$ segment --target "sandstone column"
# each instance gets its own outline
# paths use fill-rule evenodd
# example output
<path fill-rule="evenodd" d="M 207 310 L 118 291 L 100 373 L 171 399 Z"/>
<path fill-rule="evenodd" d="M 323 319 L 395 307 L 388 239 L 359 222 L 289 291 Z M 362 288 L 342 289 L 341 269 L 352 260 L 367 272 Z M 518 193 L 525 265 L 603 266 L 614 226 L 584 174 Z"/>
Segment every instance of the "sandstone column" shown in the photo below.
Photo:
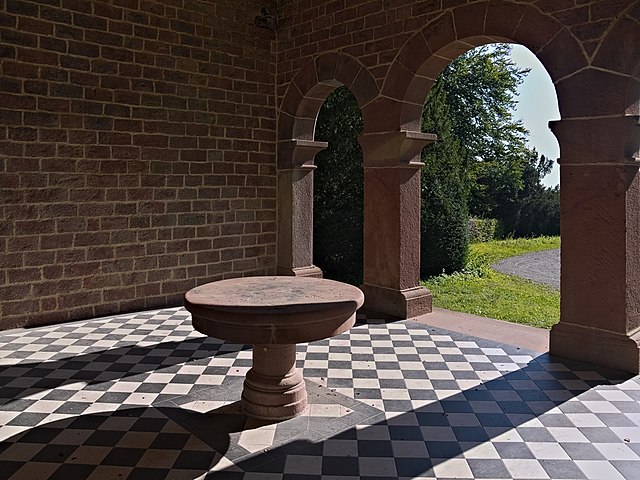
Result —
<path fill-rule="evenodd" d="M 560 121 L 553 125 L 553 130 L 559 140 L 562 152 L 561 167 L 561 321 L 551 329 L 550 350 L 555 355 L 586 361 L 631 372 L 638 373 L 640 369 L 640 182 L 637 145 L 628 139 L 638 139 L 638 117 L 627 116 L 591 119 L 586 118 Z"/>
<path fill-rule="evenodd" d="M 432 298 L 428 289 L 419 285 L 420 255 L 420 169 L 423 165 L 419 159 L 422 148 L 436 139 L 435 135 L 415 132 L 398 132 L 368 133 L 360 136 L 359 141 L 363 151 L 364 175 L 364 281 L 361 288 L 365 295 L 365 308 L 401 318 L 408 318 L 431 312 Z"/>
<path fill-rule="evenodd" d="M 314 156 L 321 150 L 327 147 L 327 143 L 307 140 L 293 140 L 286 142 L 280 142 L 278 156 L 278 227 L 277 250 L 277 271 L 278 275 L 322 277 L 322 271 L 313 264 L 313 171 L 316 167 L 313 163 Z"/>

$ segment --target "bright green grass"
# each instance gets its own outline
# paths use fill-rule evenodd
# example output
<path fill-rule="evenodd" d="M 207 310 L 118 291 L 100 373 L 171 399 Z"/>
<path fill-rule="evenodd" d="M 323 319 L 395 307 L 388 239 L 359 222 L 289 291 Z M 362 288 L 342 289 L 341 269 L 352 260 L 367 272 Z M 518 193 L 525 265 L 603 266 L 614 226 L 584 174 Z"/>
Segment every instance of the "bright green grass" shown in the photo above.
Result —
<path fill-rule="evenodd" d="M 423 281 L 424 285 L 431 290 L 435 306 L 452 310 L 539 327 L 548 328 L 559 321 L 560 301 L 560 293 L 556 289 L 513 276 L 500 273 L 491 269 L 490 265 L 502 259 L 535 251 L 560 248 L 560 237 L 541 237 L 532 239 L 513 239 L 471 244 L 469 258 L 465 270 L 451 275 L 443 275 Z"/>

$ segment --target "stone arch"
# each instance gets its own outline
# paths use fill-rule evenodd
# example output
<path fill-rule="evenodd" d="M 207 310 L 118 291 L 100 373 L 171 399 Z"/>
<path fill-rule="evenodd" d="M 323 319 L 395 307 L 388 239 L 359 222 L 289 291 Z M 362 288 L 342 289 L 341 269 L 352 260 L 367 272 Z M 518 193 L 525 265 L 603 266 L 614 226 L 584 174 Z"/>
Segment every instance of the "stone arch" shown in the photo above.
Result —
<path fill-rule="evenodd" d="M 630 160 L 640 160 L 640 56 L 636 47 L 640 42 L 640 0 L 629 5 L 624 15 L 619 17 L 599 46 L 593 62 L 594 66 L 606 71 L 619 82 L 626 82 L 626 88 L 607 88 L 614 91 L 608 94 L 608 100 L 616 110 L 610 114 L 624 115 L 625 135 L 625 156 Z"/>
<path fill-rule="evenodd" d="M 552 130 L 560 140 L 562 151 L 562 161 L 566 164 L 572 163 L 581 164 L 586 155 L 597 159 L 596 163 L 617 163 L 624 157 L 628 162 L 640 156 L 640 130 L 637 125 L 640 114 L 640 65 L 636 45 L 640 43 L 640 18 L 633 18 L 633 12 L 640 16 L 640 2 L 632 2 L 625 11 L 612 25 L 593 53 L 588 65 L 554 81 L 563 120 L 552 125 Z M 590 129 L 597 131 L 598 135 L 589 133 Z"/>
<path fill-rule="evenodd" d="M 294 139 L 307 140 L 313 140 L 317 116 L 322 103 L 333 90 L 342 85 L 346 86 L 355 97 L 364 114 L 364 107 L 378 96 L 379 91 L 375 80 L 366 67 L 353 57 L 346 54 L 333 52 L 320 55 L 303 67 L 290 82 L 282 101 L 278 133 L 280 142 Z M 365 126 L 368 120 L 364 117 Z"/>
<path fill-rule="evenodd" d="M 495 42 L 518 43 L 530 49 L 544 65 L 555 84 L 588 65 L 585 52 L 570 32 L 554 19 L 531 6 L 503 1 L 491 0 L 454 8 L 428 23 L 423 29 L 412 36 L 401 49 L 390 68 L 381 92 L 385 100 L 378 105 L 371 105 L 367 108 L 374 111 L 383 109 L 387 112 L 386 119 L 373 126 L 377 130 L 399 129 L 419 132 L 421 114 L 426 95 L 440 72 L 458 56 L 475 47 Z M 560 102 L 560 109 L 563 117 L 563 106 Z M 558 58 L 558 52 L 562 52 L 562 58 Z"/>
<path fill-rule="evenodd" d="M 364 114 L 363 108 L 379 95 L 378 87 L 372 75 L 363 65 L 349 55 L 334 52 L 320 55 L 303 67 L 292 80 L 283 98 L 279 117 L 277 158 L 278 174 L 278 203 L 277 272 L 283 275 L 322 277 L 321 269 L 313 265 L 313 164 L 315 155 L 328 145 L 324 142 L 314 141 L 315 124 L 322 103 L 333 90 L 341 85 L 345 85 L 355 97 L 362 111 L 365 127 L 368 119 Z"/>
<path fill-rule="evenodd" d="M 640 147 L 640 131 L 638 125 L 640 99 L 639 64 L 636 46 L 640 40 L 640 25 L 629 14 L 635 6 L 637 16 L 640 2 L 630 2 L 628 7 L 611 26 L 594 51 L 589 66 L 555 83 L 564 118 L 553 127 L 562 149 L 561 168 L 561 222 L 563 250 L 561 256 L 561 321 L 551 329 L 550 350 L 555 354 L 634 372 L 640 370 L 640 321 L 636 313 L 640 308 L 640 259 L 636 253 L 640 248 L 640 180 L 638 160 Z"/>
<path fill-rule="evenodd" d="M 365 107 L 364 113 L 375 120 L 368 123 L 366 134 L 373 136 L 395 132 L 407 134 L 419 132 L 423 102 L 438 74 L 455 58 L 473 47 L 494 42 L 520 43 L 530 49 L 546 68 L 555 86 L 562 119 L 552 125 L 561 147 L 561 227 L 562 231 L 561 320 L 551 331 L 550 348 L 552 353 L 634 372 L 640 368 L 640 321 L 637 314 L 640 309 L 640 223 L 640 177 L 637 159 L 640 142 L 638 126 L 640 88 L 636 45 L 640 43 L 639 2 L 633 2 L 611 27 L 595 51 L 587 53 L 566 27 L 533 6 L 502 0 L 488 0 L 447 10 L 410 38 L 400 50 L 389 69 L 379 98 Z M 376 255 L 390 257 L 394 250 L 409 252 L 417 240 L 414 232 L 392 247 L 382 246 Z M 417 202 L 408 209 L 411 195 L 403 195 L 404 204 L 398 216 L 416 218 Z M 372 214 L 370 223 L 374 225 L 380 218 Z"/>

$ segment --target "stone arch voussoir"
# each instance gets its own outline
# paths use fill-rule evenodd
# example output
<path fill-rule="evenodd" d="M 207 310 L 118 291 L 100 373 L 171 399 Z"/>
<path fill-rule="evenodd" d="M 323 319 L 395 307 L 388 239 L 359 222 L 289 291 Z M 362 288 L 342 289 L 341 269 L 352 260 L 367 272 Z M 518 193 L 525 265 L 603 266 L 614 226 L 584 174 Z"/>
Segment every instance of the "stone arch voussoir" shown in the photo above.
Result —
<path fill-rule="evenodd" d="M 312 141 L 314 137 L 315 124 L 320 107 L 329 94 L 336 88 L 342 85 L 346 86 L 354 96 L 363 112 L 364 123 L 367 124 L 367 117 L 364 113 L 364 109 L 379 93 L 377 83 L 366 67 L 349 55 L 334 52 L 320 55 L 305 65 L 291 81 L 283 98 L 281 110 L 278 137 L 280 141 L 301 140 L 307 140 Z"/>
<path fill-rule="evenodd" d="M 409 39 L 401 49 L 390 68 L 381 93 L 386 100 L 387 110 L 386 124 L 378 126 L 380 130 L 399 130 L 419 131 L 423 104 L 427 94 L 438 75 L 453 59 L 472 48 L 486 44 L 499 42 L 518 43 L 527 47 L 539 58 L 555 83 L 588 65 L 585 53 L 573 35 L 557 21 L 531 6 L 503 0 L 489 0 L 451 9 L 432 21 Z"/>
<path fill-rule="evenodd" d="M 303 67 L 292 80 L 288 86 L 281 105 L 278 130 L 278 199 L 277 272 L 282 275 L 321 277 L 323 272 L 313 264 L 313 172 L 315 155 L 328 145 L 324 142 L 314 141 L 315 124 L 320 107 L 328 95 L 340 85 L 348 86 L 363 111 L 363 118 L 366 126 L 367 120 L 364 109 L 379 93 L 377 84 L 368 70 L 351 56 L 334 52 L 320 55 Z"/>
<path fill-rule="evenodd" d="M 623 115 L 625 118 L 623 122 L 625 158 L 636 160 L 640 160 L 640 58 L 637 47 L 640 43 L 640 0 L 630 5 L 625 15 L 620 16 L 609 30 L 599 46 L 593 60 L 593 65 L 600 70 L 605 71 L 621 85 L 614 89 L 612 81 L 607 87 L 610 103 L 616 108 L 609 115 Z M 602 88 L 599 94 L 602 95 Z"/>
<path fill-rule="evenodd" d="M 637 74 L 638 62 L 638 46 L 640 43 L 640 27 L 639 22 L 628 16 L 621 16 L 609 30 L 598 48 L 593 61 L 593 66 L 603 69 L 626 75 L 634 75 L 634 69 Z"/>
<path fill-rule="evenodd" d="M 625 115 L 631 118 L 635 125 L 631 129 L 625 148 L 629 157 L 640 162 L 640 61 L 629 81 L 629 85 L 627 90 Z"/>

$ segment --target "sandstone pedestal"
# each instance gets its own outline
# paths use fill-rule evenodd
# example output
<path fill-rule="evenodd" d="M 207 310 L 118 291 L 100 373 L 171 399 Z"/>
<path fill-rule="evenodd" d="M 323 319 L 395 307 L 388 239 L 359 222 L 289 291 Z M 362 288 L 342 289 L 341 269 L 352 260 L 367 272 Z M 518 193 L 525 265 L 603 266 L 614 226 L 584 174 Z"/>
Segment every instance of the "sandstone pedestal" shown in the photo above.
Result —
<path fill-rule="evenodd" d="M 323 339 L 347 331 L 355 322 L 355 312 L 364 303 L 364 295 L 357 287 L 330 280 L 304 277 L 277 276 L 273 277 L 251 277 L 225 280 L 202 285 L 187 292 L 185 296 L 185 306 L 192 314 L 192 322 L 195 329 L 209 336 L 233 342 L 253 344 L 253 365 L 246 377 L 241 402 L 243 412 L 250 417 L 270 421 L 278 421 L 292 418 L 304 412 L 307 405 L 307 395 L 304 380 L 300 371 L 295 368 L 295 344 Z"/>
<path fill-rule="evenodd" d="M 307 395 L 304 380 L 301 373 L 295 366 L 296 349 L 294 344 L 290 345 L 254 345 L 253 350 L 253 367 L 247 374 L 242 395 L 242 410 L 249 416 L 261 419 L 280 419 L 291 418 L 303 413 L 307 405 Z"/>

